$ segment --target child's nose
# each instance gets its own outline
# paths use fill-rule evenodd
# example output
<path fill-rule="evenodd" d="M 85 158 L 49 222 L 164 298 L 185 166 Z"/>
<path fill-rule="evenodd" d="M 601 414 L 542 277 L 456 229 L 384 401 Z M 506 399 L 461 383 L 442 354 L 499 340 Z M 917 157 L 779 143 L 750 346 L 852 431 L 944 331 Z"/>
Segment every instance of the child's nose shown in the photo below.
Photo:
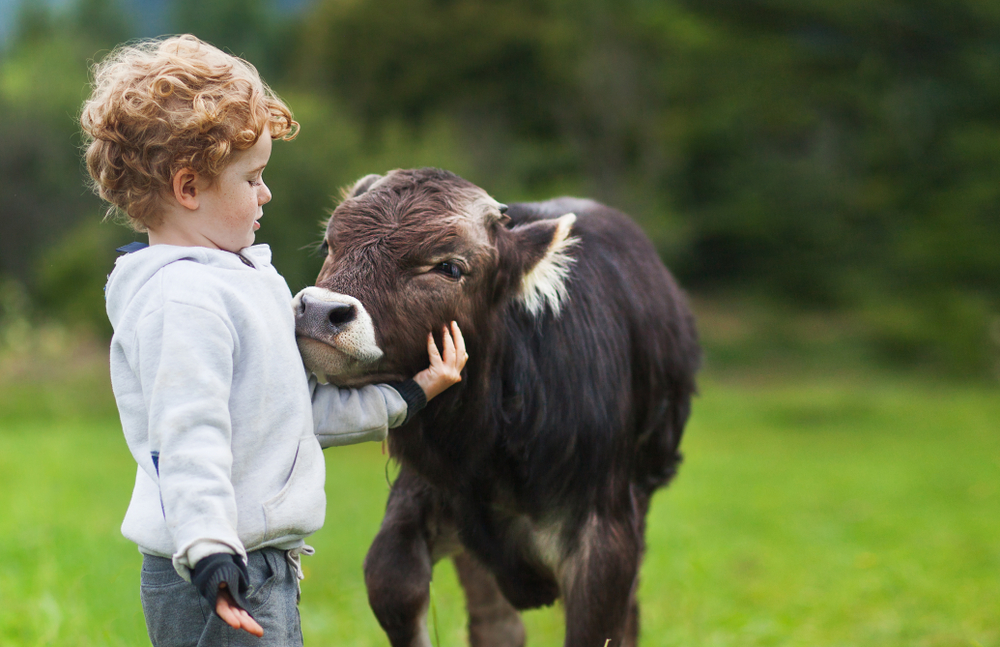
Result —
<path fill-rule="evenodd" d="M 258 201 L 261 206 L 267 203 L 271 200 L 272 196 L 270 191 L 266 184 L 264 184 L 262 180 L 261 187 L 258 193 Z"/>

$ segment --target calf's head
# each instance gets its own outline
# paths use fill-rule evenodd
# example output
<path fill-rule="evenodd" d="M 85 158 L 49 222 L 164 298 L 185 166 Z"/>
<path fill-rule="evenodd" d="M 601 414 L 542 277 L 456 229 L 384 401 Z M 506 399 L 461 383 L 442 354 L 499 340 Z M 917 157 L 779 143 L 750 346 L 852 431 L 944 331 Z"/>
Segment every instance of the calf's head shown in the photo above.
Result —
<path fill-rule="evenodd" d="M 513 299 L 536 317 L 548 307 L 557 313 L 566 293 L 564 283 L 572 263 L 570 249 L 576 240 L 568 236 L 576 216 L 571 214 L 512 227 L 505 207 L 478 187 L 449 172 L 434 169 L 396 170 L 384 176 L 368 175 L 349 189 L 329 220 L 322 248 L 327 255 L 315 285 L 298 292 L 293 303 L 299 347 L 307 367 L 338 385 L 349 386 L 408 378 L 427 366 L 427 333 L 440 331 L 448 321 L 458 321 L 473 357 L 493 315 Z"/>

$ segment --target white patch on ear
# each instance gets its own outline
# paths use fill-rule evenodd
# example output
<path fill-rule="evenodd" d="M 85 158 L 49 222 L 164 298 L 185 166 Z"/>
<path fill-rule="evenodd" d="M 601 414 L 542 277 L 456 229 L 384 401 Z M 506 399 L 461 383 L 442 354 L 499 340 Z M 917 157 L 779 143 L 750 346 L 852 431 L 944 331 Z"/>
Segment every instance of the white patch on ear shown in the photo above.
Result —
<path fill-rule="evenodd" d="M 544 257 L 528 272 L 522 277 L 521 288 L 518 298 L 529 312 L 536 317 L 542 314 L 546 307 L 550 308 L 555 316 L 559 315 L 563 304 L 569 295 L 565 284 L 575 259 L 569 255 L 569 249 L 579 243 L 579 239 L 568 236 L 577 216 L 571 212 L 560 217 L 551 243 Z"/>

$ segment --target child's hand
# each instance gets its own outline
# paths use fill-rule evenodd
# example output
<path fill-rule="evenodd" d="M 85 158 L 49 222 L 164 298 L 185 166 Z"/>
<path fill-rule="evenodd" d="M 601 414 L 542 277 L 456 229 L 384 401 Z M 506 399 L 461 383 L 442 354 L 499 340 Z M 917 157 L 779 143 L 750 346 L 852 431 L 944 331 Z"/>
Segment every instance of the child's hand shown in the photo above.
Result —
<path fill-rule="evenodd" d="M 423 390 L 428 401 L 452 385 L 461 381 L 461 372 L 469 357 L 466 351 L 465 343 L 457 322 L 452 321 L 451 326 L 451 333 L 445 326 L 443 335 L 443 359 L 439 352 L 432 333 L 428 337 L 428 351 L 430 359 L 430 366 L 416 375 L 412 378 Z"/>
<path fill-rule="evenodd" d="M 216 612 L 227 624 L 236 629 L 242 629 L 255 636 L 262 637 L 264 633 L 262 628 L 250 615 L 246 610 L 238 606 L 227 589 L 225 582 L 220 584 L 218 595 L 216 601 Z"/>

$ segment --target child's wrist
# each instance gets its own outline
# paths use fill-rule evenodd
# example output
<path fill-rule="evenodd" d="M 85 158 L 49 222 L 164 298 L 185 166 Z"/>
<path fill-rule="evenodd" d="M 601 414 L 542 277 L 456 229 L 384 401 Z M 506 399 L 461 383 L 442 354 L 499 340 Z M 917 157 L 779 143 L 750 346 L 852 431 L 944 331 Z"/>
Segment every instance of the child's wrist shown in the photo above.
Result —
<path fill-rule="evenodd" d="M 415 414 L 426 406 L 428 400 L 425 389 L 414 378 L 400 382 L 389 383 L 388 385 L 397 391 L 407 405 L 407 412 L 406 417 L 402 424 L 406 424 Z"/>
<path fill-rule="evenodd" d="M 443 390 L 437 386 L 436 381 L 424 372 L 421 372 L 414 376 L 413 380 L 422 390 L 427 401 L 429 401 Z"/>

